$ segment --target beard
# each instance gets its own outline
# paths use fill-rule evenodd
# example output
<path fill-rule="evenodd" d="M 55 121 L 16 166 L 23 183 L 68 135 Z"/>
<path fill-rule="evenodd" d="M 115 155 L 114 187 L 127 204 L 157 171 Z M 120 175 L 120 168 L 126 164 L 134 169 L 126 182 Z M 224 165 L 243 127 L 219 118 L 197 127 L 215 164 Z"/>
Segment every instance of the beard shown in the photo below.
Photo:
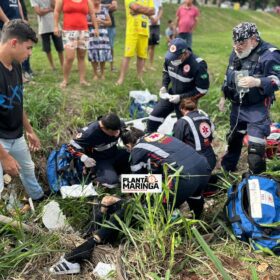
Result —
<path fill-rule="evenodd" d="M 248 57 L 253 49 L 253 47 L 249 47 L 248 49 L 243 51 L 244 52 L 239 53 L 238 51 L 234 49 L 235 53 L 239 59 L 242 59 Z"/>

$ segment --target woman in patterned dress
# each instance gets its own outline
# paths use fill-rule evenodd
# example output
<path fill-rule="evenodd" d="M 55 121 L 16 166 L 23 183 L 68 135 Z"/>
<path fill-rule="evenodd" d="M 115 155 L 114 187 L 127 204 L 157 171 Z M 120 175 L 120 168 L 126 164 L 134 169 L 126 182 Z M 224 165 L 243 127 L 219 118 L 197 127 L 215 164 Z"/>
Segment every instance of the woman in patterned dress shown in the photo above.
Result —
<path fill-rule="evenodd" d="M 99 80 L 98 71 L 98 65 L 100 68 L 100 77 L 103 81 L 105 78 L 104 70 L 105 68 L 105 61 L 112 61 L 112 56 L 110 43 L 107 28 L 109 26 L 111 26 L 111 20 L 107 8 L 101 5 L 101 0 L 92 0 L 94 7 L 96 17 L 99 28 L 99 37 L 94 37 L 94 28 L 91 22 L 89 22 L 90 37 L 89 41 L 88 58 L 92 64 L 93 68 L 93 80 Z"/>

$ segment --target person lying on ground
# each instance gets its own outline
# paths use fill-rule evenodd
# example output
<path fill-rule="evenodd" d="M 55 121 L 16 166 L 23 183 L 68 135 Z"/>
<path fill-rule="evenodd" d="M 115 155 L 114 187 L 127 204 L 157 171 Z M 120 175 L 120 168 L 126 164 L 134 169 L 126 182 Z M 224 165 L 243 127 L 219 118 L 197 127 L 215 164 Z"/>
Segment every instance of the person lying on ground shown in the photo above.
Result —
<path fill-rule="evenodd" d="M 85 261 L 90 260 L 94 249 L 96 245 L 112 241 L 116 239 L 119 231 L 111 227 L 104 226 L 98 227 L 98 224 L 101 224 L 103 219 L 108 220 L 112 224 L 117 227 L 119 225 L 117 217 L 122 220 L 124 220 L 125 208 L 126 202 L 118 197 L 112 196 L 105 196 L 101 202 L 101 207 L 100 211 L 96 213 L 95 224 L 97 224 L 98 229 L 94 232 L 88 232 L 93 236 L 79 246 L 75 248 L 61 257 L 59 261 L 49 268 L 49 273 L 56 275 L 71 274 L 75 274 L 80 273 L 81 269 L 81 264 Z"/>

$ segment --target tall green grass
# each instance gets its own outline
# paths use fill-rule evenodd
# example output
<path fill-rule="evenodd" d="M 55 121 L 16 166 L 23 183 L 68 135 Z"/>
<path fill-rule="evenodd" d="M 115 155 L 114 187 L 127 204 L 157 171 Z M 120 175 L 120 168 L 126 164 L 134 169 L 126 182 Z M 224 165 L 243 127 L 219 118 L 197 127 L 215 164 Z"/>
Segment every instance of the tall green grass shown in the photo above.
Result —
<path fill-rule="evenodd" d="M 120 226 L 118 228 L 109 222 L 104 225 L 110 227 L 117 229 L 125 236 L 125 246 L 124 255 L 122 258 L 126 271 L 130 279 L 157 279 L 157 277 L 164 277 L 164 279 L 173 279 L 173 275 L 180 272 L 184 267 L 179 266 L 197 250 L 194 246 L 193 226 L 196 225 L 205 232 L 208 231 L 202 221 L 193 219 L 189 212 L 189 217 L 175 211 L 174 207 L 177 185 L 175 186 L 175 190 L 171 191 L 169 188 L 171 178 L 179 178 L 181 170 L 177 170 L 173 175 L 166 176 L 166 180 L 163 185 L 163 192 L 160 194 L 145 194 L 135 195 L 130 200 L 126 209 L 125 221 L 121 220 L 116 216 Z M 169 167 L 165 166 L 165 175 Z M 186 253 L 182 253 L 182 247 Z"/>

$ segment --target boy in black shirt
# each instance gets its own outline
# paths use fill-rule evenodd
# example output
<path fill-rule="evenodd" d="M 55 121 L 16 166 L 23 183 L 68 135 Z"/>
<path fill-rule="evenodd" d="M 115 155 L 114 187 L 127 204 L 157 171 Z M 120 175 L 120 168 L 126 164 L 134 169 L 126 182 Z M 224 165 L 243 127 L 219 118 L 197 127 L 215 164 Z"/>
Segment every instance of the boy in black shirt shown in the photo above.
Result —
<path fill-rule="evenodd" d="M 27 193 L 34 200 L 38 200 L 42 198 L 44 193 L 35 176 L 34 164 L 31 157 L 28 147 L 23 134 L 24 128 L 29 144 L 30 151 L 37 151 L 41 146 L 40 141 L 34 132 L 23 109 L 23 93 L 21 63 L 31 55 L 33 44 L 37 42 L 36 34 L 29 25 L 22 20 L 17 19 L 10 21 L 4 25 L 1 36 L 0 49 L 0 195 L 4 187 L 3 178 L 3 171 L 13 176 L 19 175 Z"/>

